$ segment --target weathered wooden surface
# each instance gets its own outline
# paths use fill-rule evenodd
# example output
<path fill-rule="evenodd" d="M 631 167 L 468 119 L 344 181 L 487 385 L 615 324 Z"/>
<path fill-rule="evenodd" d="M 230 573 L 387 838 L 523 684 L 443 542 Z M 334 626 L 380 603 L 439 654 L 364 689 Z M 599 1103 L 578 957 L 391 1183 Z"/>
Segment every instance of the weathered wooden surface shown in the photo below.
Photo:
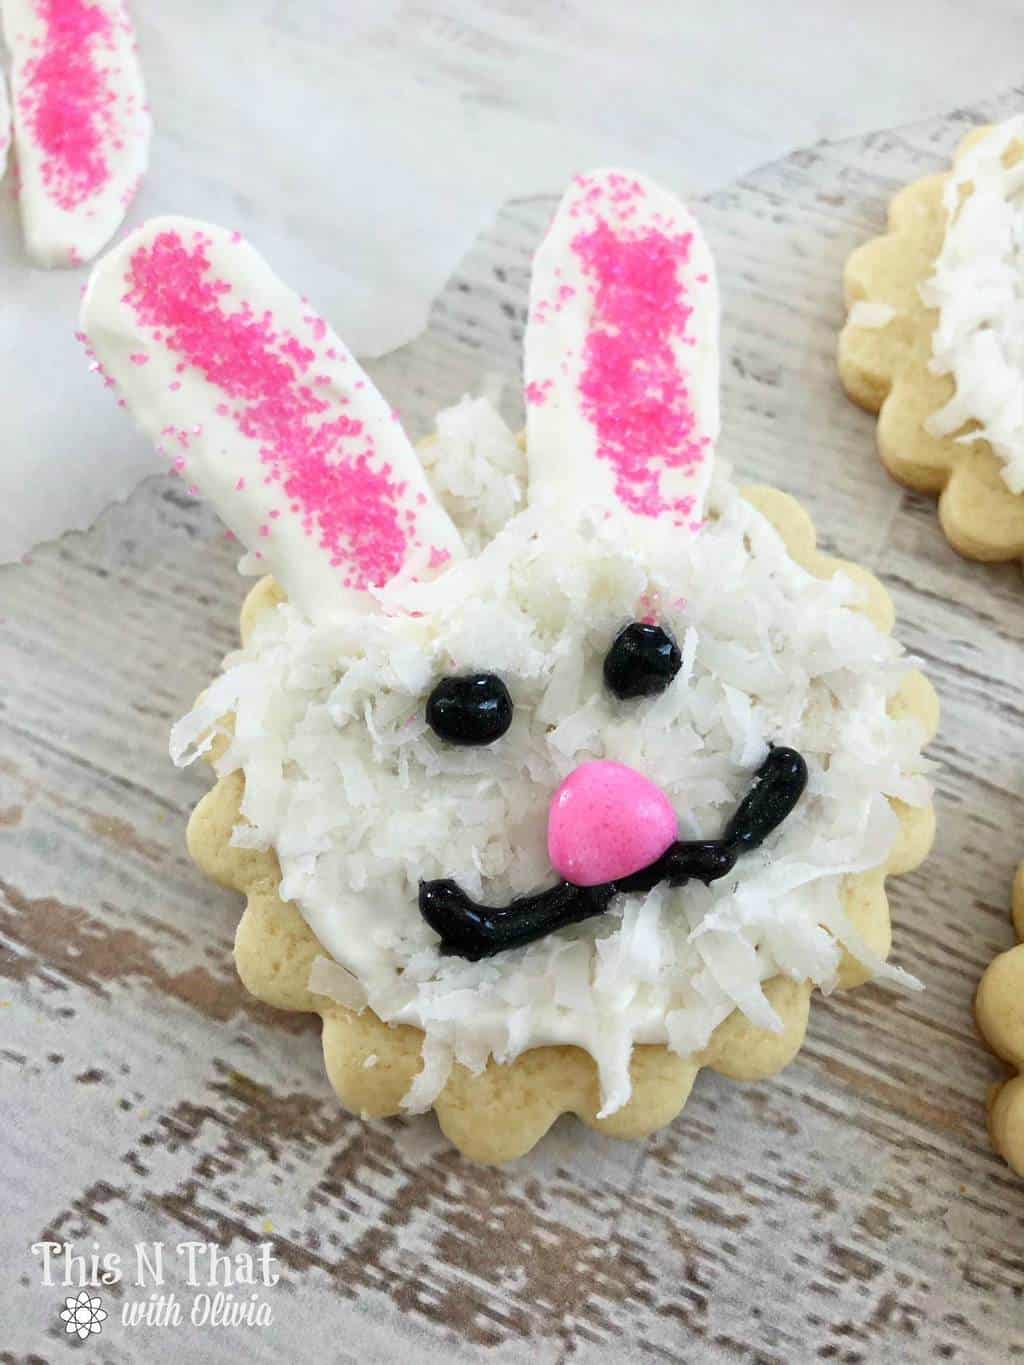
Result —
<path fill-rule="evenodd" d="M 444 1144 L 432 1119 L 366 1124 L 339 1114 L 323 1074 L 314 1024 L 253 1005 L 235 979 L 229 957 L 237 900 L 206 885 L 184 854 L 184 822 L 208 778 L 175 771 L 166 757 L 167 731 L 233 644 L 243 586 L 213 513 L 158 476 L 90 531 L 37 551 L 30 563 L 0 573 L 0 912 L 8 946 L 2 957 L 4 1133 L 0 1361 L 61 1360 L 74 1348 L 90 1361 L 227 1360 L 582 1362 L 998 1362 L 1024 1359 L 1024 1187 L 988 1149 L 983 1098 L 998 1069 L 974 1035 L 970 1000 L 985 963 L 1010 941 L 1008 883 L 1024 846 L 1019 817 L 1024 777 L 1024 590 L 1019 569 L 961 562 L 939 532 L 932 501 L 902 492 L 885 477 L 873 450 L 874 420 L 845 401 L 833 372 L 842 262 L 853 245 L 882 228 L 887 197 L 903 183 L 940 166 L 967 126 L 1019 107 L 1019 92 L 928 125 L 796 155 L 720 194 L 699 210 L 719 262 L 724 294 L 724 453 L 747 475 L 779 484 L 805 501 L 830 549 L 874 567 L 895 596 L 901 637 L 921 658 L 943 697 L 944 721 L 935 748 L 940 830 L 935 854 L 920 872 L 891 883 L 897 959 L 926 982 L 925 995 L 899 996 L 873 987 L 816 1003 L 805 1051 L 778 1080 L 744 1087 L 705 1072 L 682 1118 L 652 1141 L 623 1147 L 564 1119 L 531 1156 L 502 1171 L 470 1167 Z M 205 1240 L 234 1251 L 270 1241 L 282 1280 L 260 1294 L 275 1319 L 265 1328 L 125 1328 L 119 1320 L 125 1286 L 101 1291 L 111 1318 L 86 1347 L 70 1346 L 57 1316 L 67 1289 L 44 1287 L 30 1245 L 45 1238 L 131 1257 L 134 1242 Z M 515 394 L 529 255 L 553 205 L 541 199 L 510 205 L 439 300 L 427 335 L 372 369 L 414 432 L 428 430 L 431 412 L 499 372 Z M 174 1264 L 165 1287 L 190 1302 Z"/>

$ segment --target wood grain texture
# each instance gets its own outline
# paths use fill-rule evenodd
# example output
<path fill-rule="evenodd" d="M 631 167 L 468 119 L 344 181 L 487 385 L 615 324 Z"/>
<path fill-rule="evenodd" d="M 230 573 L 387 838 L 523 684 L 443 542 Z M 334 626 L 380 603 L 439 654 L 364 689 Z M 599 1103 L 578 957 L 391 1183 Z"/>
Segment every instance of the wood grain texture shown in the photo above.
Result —
<path fill-rule="evenodd" d="M 427 1119 L 362 1123 L 338 1113 L 310 1021 L 266 1010 L 246 996 L 230 965 L 239 898 L 211 888 L 186 857 L 183 827 L 206 779 L 172 769 L 166 732 L 233 645 L 243 586 L 213 513 L 158 476 L 85 535 L 69 536 L 0 576 L 0 884 L 4 1141 L 0 1361 L 63 1361 L 71 1351 L 57 1318 L 64 1290 L 42 1287 L 29 1245 L 45 1236 L 127 1253 L 135 1240 L 212 1240 L 236 1250 L 270 1239 L 282 1269 L 268 1329 L 123 1329 L 117 1285 L 105 1294 L 113 1318 L 79 1357 L 93 1361 L 258 1361 L 575 1362 L 1002 1362 L 1024 1359 L 1024 1185 L 989 1149 L 985 1090 L 1005 1074 L 974 1033 L 970 1003 L 985 965 L 1014 940 L 1007 912 L 1024 786 L 1024 589 L 1019 568 L 962 562 L 943 539 L 931 501 L 891 483 L 873 452 L 873 419 L 848 403 L 834 374 L 843 263 L 853 246 L 882 230 L 887 202 L 899 186 L 941 167 L 968 126 L 1005 117 L 1022 99 L 1015 92 L 933 123 L 795 155 L 698 206 L 720 268 L 724 299 L 723 452 L 746 478 L 787 488 L 811 511 L 827 549 L 873 568 L 895 598 L 899 633 L 941 692 L 944 719 L 936 745 L 939 837 L 922 869 L 892 884 L 895 959 L 925 981 L 925 994 L 905 997 L 873 987 L 818 1003 L 801 1057 L 776 1080 L 741 1087 L 705 1072 L 680 1120 L 647 1142 L 624 1146 L 563 1120 L 528 1158 L 498 1171 L 466 1165 Z M 554 203 L 541 197 L 509 205 L 444 292 L 422 339 L 370 368 L 415 435 L 428 431 L 431 413 L 497 372 L 509 381 L 507 415 L 514 420 L 529 257 Z"/>

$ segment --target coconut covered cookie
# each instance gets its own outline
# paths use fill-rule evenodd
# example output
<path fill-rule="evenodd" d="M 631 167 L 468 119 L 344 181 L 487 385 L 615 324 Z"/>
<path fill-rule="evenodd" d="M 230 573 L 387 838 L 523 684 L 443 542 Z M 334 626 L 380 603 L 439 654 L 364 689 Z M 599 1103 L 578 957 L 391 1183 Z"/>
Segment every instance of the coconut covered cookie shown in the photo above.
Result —
<path fill-rule="evenodd" d="M 211 497 L 265 576 L 243 607 L 242 646 L 171 735 L 175 762 L 206 756 L 220 779 L 189 824 L 189 849 L 210 877 L 247 895 L 235 949 L 240 975 L 255 995 L 279 1007 L 320 1012 L 327 1071 L 344 1105 L 367 1116 L 435 1109 L 446 1133 L 469 1156 L 498 1162 L 526 1152 L 562 1112 L 623 1138 L 652 1132 L 679 1112 L 702 1065 L 741 1080 L 769 1075 L 791 1060 L 804 1037 L 810 994 L 875 978 L 912 990 L 918 983 L 886 962 L 891 937 L 884 880 L 924 858 L 934 830 L 922 748 L 937 722 L 934 693 L 891 638 L 892 604 L 871 574 L 818 553 L 810 520 L 789 497 L 768 489 L 739 490 L 713 453 L 718 430 L 718 300 L 713 261 L 693 216 L 657 186 L 624 172 L 598 172 L 572 182 L 535 259 L 525 354 L 526 441 L 517 441 L 488 402 L 467 400 L 439 416 L 436 437 L 416 453 L 392 410 L 324 320 L 280 282 L 238 234 L 175 218 L 152 222 L 100 263 L 83 302 L 83 327 L 102 371 L 185 478 Z"/>
<path fill-rule="evenodd" d="M 995 1089 L 990 1099 L 989 1116 L 993 1144 L 1017 1174 L 1024 1175 L 1024 942 L 1019 946 L 1004 953 L 993 962 L 981 980 L 976 999 L 976 1017 L 982 1033 L 993 1050 L 1021 1074 Z M 1024 864 L 1020 864 L 1015 881 L 1013 893 L 1013 920 L 1019 937 L 1024 941 Z"/>
<path fill-rule="evenodd" d="M 928 177 L 905 188 L 890 204 L 888 233 L 859 247 L 846 262 L 845 287 L 849 313 L 838 347 L 839 372 L 848 395 L 859 405 L 879 414 L 876 442 L 888 472 L 912 489 L 939 494 L 939 518 L 953 548 L 972 558 L 993 561 L 1024 557 L 1024 214 L 1024 117 L 974 131 L 962 142 L 950 173 Z"/>

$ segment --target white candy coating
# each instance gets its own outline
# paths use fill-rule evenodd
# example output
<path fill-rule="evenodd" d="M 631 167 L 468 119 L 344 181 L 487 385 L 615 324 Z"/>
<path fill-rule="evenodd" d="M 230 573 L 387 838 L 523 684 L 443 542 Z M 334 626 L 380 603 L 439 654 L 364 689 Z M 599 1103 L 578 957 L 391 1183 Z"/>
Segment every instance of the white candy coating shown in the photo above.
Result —
<path fill-rule="evenodd" d="M 573 505 L 597 505 L 634 515 L 623 518 L 641 536 L 657 528 L 695 527 L 701 520 L 719 426 L 719 308 L 714 263 L 698 223 L 680 201 L 650 181 L 627 171 L 603 170 L 574 178 L 534 259 L 524 360 L 531 495 Z"/>
<path fill-rule="evenodd" d="M 367 608 L 367 590 L 397 574 L 426 575 L 462 552 L 459 534 L 437 501 L 396 415 L 342 342 L 238 234 L 183 218 L 153 219 L 107 255 L 94 271 L 82 305 L 81 326 L 98 359 L 146 433 L 173 459 L 184 479 L 208 497 L 240 540 L 263 559 L 295 604 L 313 619 Z"/>
<path fill-rule="evenodd" d="M 147 168 L 151 126 L 133 27 L 125 3 L 117 0 L 2 0 L 3 33 L 12 58 L 11 77 L 14 130 L 20 180 L 19 200 L 27 251 L 42 266 L 72 266 L 91 259 L 116 232 Z"/>

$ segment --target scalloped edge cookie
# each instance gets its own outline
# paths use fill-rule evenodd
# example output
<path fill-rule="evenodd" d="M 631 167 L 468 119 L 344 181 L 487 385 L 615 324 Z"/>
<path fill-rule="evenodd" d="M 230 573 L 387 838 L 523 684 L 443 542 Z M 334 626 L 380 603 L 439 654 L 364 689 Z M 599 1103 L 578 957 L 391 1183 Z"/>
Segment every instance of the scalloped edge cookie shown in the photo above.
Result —
<path fill-rule="evenodd" d="M 991 1049 L 1020 1074 L 993 1088 L 989 1098 L 989 1126 L 994 1147 L 1018 1175 L 1024 1176 L 1024 861 L 1018 867 L 1013 887 L 1012 914 L 1014 925 L 1021 944 L 1002 953 L 987 969 L 979 985 L 975 1002 L 975 1014 L 980 1031 Z"/>
<path fill-rule="evenodd" d="M 638 1045 L 632 1059 L 633 1094 L 628 1104 L 610 1117 L 597 1119 L 600 1101 L 596 1066 L 588 1053 L 573 1046 L 544 1046 L 529 1050 L 509 1065 L 492 1062 L 477 1076 L 457 1064 L 434 1106 L 442 1130 L 464 1155 L 484 1163 L 500 1163 L 527 1153 L 562 1113 L 572 1112 L 591 1128 L 622 1139 L 643 1137 L 669 1123 L 682 1108 L 703 1065 L 736 1080 L 757 1080 L 776 1073 L 791 1061 L 803 1042 L 809 1011 L 811 985 L 779 976 L 767 982 L 764 991 L 785 1025 L 779 1034 L 754 1028 L 738 1009 L 716 1029 L 705 1051 L 683 1059 L 663 1045 Z M 320 1013 L 326 1072 L 344 1108 L 365 1117 L 395 1116 L 420 1064 L 421 1030 L 385 1024 L 368 1009 L 359 1014 L 307 989 L 312 961 L 324 951 L 296 907 L 278 898 L 280 873 L 275 853 L 238 849 L 229 844 L 244 789 L 244 776 L 237 771 L 221 779 L 194 810 L 188 829 L 188 851 L 209 878 L 248 897 L 235 940 L 236 965 L 242 982 L 256 998 L 280 1009 Z M 903 829 L 886 865 L 845 880 L 844 907 L 869 946 L 885 957 L 892 938 L 885 878 L 915 869 L 930 851 L 934 833 L 934 808 L 912 808 L 893 801 Z M 820 578 L 841 570 L 867 590 L 862 610 L 887 634 L 894 624 L 894 606 L 878 579 L 859 566 L 820 554 L 812 521 L 794 499 L 772 488 L 747 488 L 743 493 L 778 529 L 792 558 Z M 938 722 L 938 699 L 922 674 L 911 671 L 891 703 L 891 711 L 918 717 L 931 738 Z M 241 633 L 246 641 L 258 617 L 284 597 L 268 577 L 253 587 L 241 611 Z M 846 954 L 840 968 L 839 984 L 846 988 L 863 984 L 870 976 L 861 963 Z M 212 761 L 228 741 L 221 736 L 207 755 Z"/>
<path fill-rule="evenodd" d="M 944 238 L 946 218 L 942 197 L 948 173 L 921 178 L 900 191 L 890 202 L 887 233 L 862 244 L 848 258 L 843 275 L 847 308 L 861 301 L 884 304 L 895 310 L 895 316 L 884 327 L 868 328 L 846 322 L 838 341 L 838 370 L 847 395 L 861 407 L 878 414 L 876 437 L 881 460 L 894 479 L 917 491 L 939 494 L 939 520 L 950 545 L 967 558 L 993 562 L 1024 558 L 1024 495 L 1013 494 L 1002 479 L 1001 463 L 984 440 L 959 445 L 953 437 L 935 438 L 924 430 L 923 419 L 943 406 L 954 394 L 953 377 L 930 373 L 931 341 L 937 314 L 922 303 L 917 287 L 930 277 Z M 990 129 L 976 128 L 958 144 L 955 162 Z"/>

